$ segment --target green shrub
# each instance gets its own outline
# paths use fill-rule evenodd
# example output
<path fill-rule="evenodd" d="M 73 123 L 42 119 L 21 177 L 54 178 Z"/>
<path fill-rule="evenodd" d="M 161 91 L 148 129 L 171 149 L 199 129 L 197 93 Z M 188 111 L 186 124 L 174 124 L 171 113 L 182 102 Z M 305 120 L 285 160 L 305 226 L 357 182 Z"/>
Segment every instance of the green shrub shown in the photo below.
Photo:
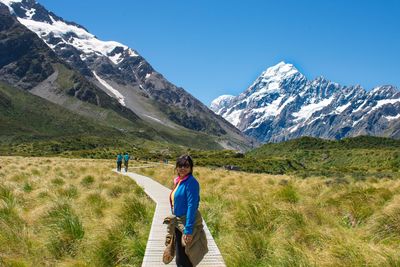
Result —
<path fill-rule="evenodd" d="M 118 185 L 115 185 L 111 187 L 108 191 L 108 195 L 111 197 L 115 198 L 119 197 L 122 193 L 123 192 L 123 188 L 122 187 Z"/>
<path fill-rule="evenodd" d="M 78 243 L 84 236 L 85 232 L 82 224 L 78 216 L 74 212 L 69 204 L 65 203 L 58 203 L 48 211 L 44 218 L 44 225 L 47 226 L 50 231 L 50 238 L 48 248 L 55 258 L 60 258 L 66 255 L 74 256 L 77 251 Z"/>
<path fill-rule="evenodd" d="M 0 216 L 3 215 L 5 216 L 14 214 L 15 213 L 16 215 L 15 209 L 17 205 L 17 201 L 13 193 L 10 188 L 0 185 Z"/>
<path fill-rule="evenodd" d="M 69 198 L 70 199 L 74 199 L 78 197 L 79 191 L 78 193 L 78 188 L 74 185 L 70 185 L 66 188 L 62 188 L 58 190 L 59 195 L 63 197 Z"/>
<path fill-rule="evenodd" d="M 140 266 L 142 262 L 144 255 L 146 245 L 146 241 L 141 241 L 137 239 L 130 239 L 126 237 L 125 233 L 116 227 L 108 232 L 107 236 L 99 242 L 95 249 L 94 256 L 94 262 L 95 266 L 100 266 L 104 267 L 113 266 Z"/>
<path fill-rule="evenodd" d="M 9 267 L 26 267 L 30 266 L 25 260 L 9 259 L 2 259 L 0 255 L 0 266 Z"/>
<path fill-rule="evenodd" d="M 58 186 L 64 185 L 65 183 L 65 181 L 61 178 L 55 178 L 51 180 L 52 184 Z"/>
<path fill-rule="evenodd" d="M 93 176 L 89 175 L 87 176 L 86 176 L 81 180 L 81 184 L 86 187 L 88 187 L 94 183 L 95 179 Z"/>
<path fill-rule="evenodd" d="M 23 188 L 24 192 L 27 192 L 28 193 L 32 191 L 33 190 L 32 186 L 29 182 L 25 182 Z"/>
<path fill-rule="evenodd" d="M 277 193 L 277 197 L 281 200 L 291 203 L 297 203 L 299 200 L 299 196 L 295 188 L 290 184 L 287 185 L 282 187 Z"/>
<path fill-rule="evenodd" d="M 396 240 L 400 243 L 400 206 L 392 205 L 385 210 L 379 215 L 375 218 L 374 222 L 375 222 L 372 228 L 373 240 L 380 241 L 391 239 Z"/>
<path fill-rule="evenodd" d="M 38 176 L 40 175 L 40 171 L 36 169 L 33 169 L 31 172 L 33 175 Z"/>
<path fill-rule="evenodd" d="M 121 223 L 120 227 L 124 230 L 127 235 L 132 236 L 137 235 L 138 230 L 137 228 L 146 223 L 151 223 L 146 206 L 142 201 L 135 197 L 130 196 L 124 200 L 121 212 L 119 216 Z"/>
<path fill-rule="evenodd" d="M 2 239 L 2 235 L 6 237 L 6 239 L 16 242 L 18 241 L 19 235 L 21 230 L 25 224 L 25 223 L 20 217 L 17 211 L 17 201 L 12 191 L 7 187 L 0 185 L 0 242 Z"/>
<path fill-rule="evenodd" d="M 360 248 L 355 244 L 348 243 L 342 242 L 344 243 L 337 244 L 333 247 L 332 248 L 332 254 L 337 261 L 337 265 L 344 266 L 368 266 L 367 262 L 366 262 L 364 254 L 362 252 L 361 248 Z M 332 264 L 335 265 L 335 263 Z"/>
<path fill-rule="evenodd" d="M 93 208 L 95 213 L 100 216 L 103 215 L 102 210 L 109 205 L 107 205 L 107 201 L 98 193 L 91 193 L 93 194 L 89 194 L 86 199 L 88 204 Z"/>

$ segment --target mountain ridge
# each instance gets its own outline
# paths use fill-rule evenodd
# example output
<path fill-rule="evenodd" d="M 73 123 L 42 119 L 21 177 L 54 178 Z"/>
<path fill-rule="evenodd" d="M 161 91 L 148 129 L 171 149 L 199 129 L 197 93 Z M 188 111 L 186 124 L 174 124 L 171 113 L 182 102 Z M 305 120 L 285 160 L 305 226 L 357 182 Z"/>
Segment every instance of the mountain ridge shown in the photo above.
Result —
<path fill-rule="evenodd" d="M 245 133 L 255 138 L 261 142 L 278 142 L 305 136 L 311 136 L 329 139 L 340 139 L 346 137 L 362 135 L 372 135 L 399 138 L 400 98 L 400 91 L 391 85 L 379 86 L 368 92 L 358 85 L 348 87 L 332 82 L 321 76 L 310 81 L 291 64 L 281 62 L 265 70 L 244 92 L 225 101 L 223 97 L 215 99 L 210 107 L 215 113 L 222 116 Z"/>
<path fill-rule="evenodd" d="M 133 49 L 114 41 L 100 41 L 83 27 L 75 23 L 70 23 L 50 12 L 34 0 L 0 0 L 7 3 L 9 9 L 14 11 L 15 18 L 38 36 L 53 52 L 61 61 L 69 64 L 73 70 L 79 71 L 80 75 L 73 75 L 74 81 L 63 83 L 69 85 L 64 90 L 71 96 L 85 96 L 83 100 L 87 100 L 88 91 L 75 90 L 75 86 L 81 84 L 81 87 L 99 89 L 99 94 L 105 94 L 118 109 L 133 114 L 145 123 L 156 129 L 161 128 L 167 131 L 176 131 L 201 132 L 211 135 L 220 146 L 233 149 L 246 150 L 252 145 L 251 141 L 238 130 L 221 117 L 216 115 L 203 104 L 183 89 L 174 85 L 168 81 L 159 73 L 154 70 L 152 66 Z M 38 95 L 63 106 L 68 100 L 64 98 L 60 99 L 58 92 L 50 92 L 51 82 L 43 82 L 54 72 L 52 68 L 52 72 L 46 73 L 38 83 L 28 84 L 25 88 Z M 15 81 L 1 77 L 5 81 L 18 86 Z M 73 109 L 73 104 L 68 106 Z"/>

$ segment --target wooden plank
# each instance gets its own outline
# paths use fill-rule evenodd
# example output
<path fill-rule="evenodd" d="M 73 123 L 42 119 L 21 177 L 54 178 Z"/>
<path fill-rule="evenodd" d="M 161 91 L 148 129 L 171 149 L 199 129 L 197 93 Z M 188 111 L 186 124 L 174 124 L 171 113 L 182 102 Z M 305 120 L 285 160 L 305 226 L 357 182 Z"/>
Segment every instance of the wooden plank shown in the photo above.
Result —
<path fill-rule="evenodd" d="M 166 265 L 162 262 L 162 257 L 165 246 L 165 236 L 167 232 L 167 226 L 163 224 L 164 218 L 170 215 L 169 197 L 170 189 L 148 177 L 131 172 L 126 173 L 123 171 L 117 173 L 126 175 L 135 181 L 140 186 L 144 189 L 144 190 L 156 204 L 155 214 L 154 212 L 149 238 L 146 247 L 145 255 L 143 260 L 142 267 L 174 266 L 177 266 L 174 259 L 170 264 Z M 221 254 L 205 222 L 203 222 L 207 238 L 209 251 L 204 258 L 201 263 L 196 266 L 203 267 L 226 267 L 225 263 Z"/>

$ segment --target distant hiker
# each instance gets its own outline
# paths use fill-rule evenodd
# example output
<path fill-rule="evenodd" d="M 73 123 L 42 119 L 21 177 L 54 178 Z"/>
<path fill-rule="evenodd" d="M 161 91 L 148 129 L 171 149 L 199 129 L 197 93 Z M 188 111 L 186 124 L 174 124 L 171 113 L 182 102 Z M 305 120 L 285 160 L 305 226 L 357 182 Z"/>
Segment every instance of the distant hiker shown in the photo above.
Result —
<path fill-rule="evenodd" d="M 125 172 L 129 171 L 128 170 L 128 165 L 130 157 L 128 153 L 127 152 L 124 156 L 124 160 Z"/>
<path fill-rule="evenodd" d="M 118 153 L 117 158 L 117 171 L 121 172 L 119 171 L 121 171 L 122 161 L 123 157 L 121 153 Z"/>
<path fill-rule="evenodd" d="M 200 198 L 200 187 L 198 182 L 192 174 L 193 170 L 193 162 L 191 157 L 187 155 L 183 155 L 177 159 L 175 169 L 178 175 L 174 180 L 174 187 L 170 195 L 170 202 L 172 215 L 165 218 L 163 223 L 168 224 L 168 232 L 166 238 L 166 248 L 163 255 L 163 262 L 167 264 L 176 256 L 176 262 L 177 266 L 190 267 L 198 265 L 208 251 L 206 235 L 203 228 L 202 218 L 198 209 Z"/>

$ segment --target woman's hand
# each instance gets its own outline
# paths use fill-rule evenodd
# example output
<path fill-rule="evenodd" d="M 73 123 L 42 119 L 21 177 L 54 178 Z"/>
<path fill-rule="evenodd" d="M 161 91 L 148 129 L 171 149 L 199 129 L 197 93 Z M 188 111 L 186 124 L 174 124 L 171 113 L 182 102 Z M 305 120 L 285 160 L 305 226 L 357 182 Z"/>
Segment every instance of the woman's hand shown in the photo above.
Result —
<path fill-rule="evenodd" d="M 188 244 L 189 245 L 192 241 L 193 240 L 193 236 L 188 234 L 186 235 L 184 235 L 183 238 L 187 245 Z"/>

